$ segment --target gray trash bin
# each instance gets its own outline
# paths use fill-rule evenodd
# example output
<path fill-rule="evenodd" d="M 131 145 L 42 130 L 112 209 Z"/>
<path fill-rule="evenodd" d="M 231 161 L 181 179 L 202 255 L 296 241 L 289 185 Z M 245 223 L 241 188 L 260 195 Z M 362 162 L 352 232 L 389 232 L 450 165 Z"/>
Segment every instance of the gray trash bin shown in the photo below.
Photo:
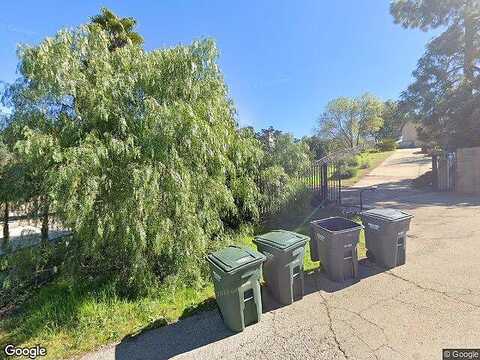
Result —
<path fill-rule="evenodd" d="M 225 323 L 232 331 L 242 331 L 247 326 L 259 321 L 262 313 L 262 307 L 260 283 L 262 263 L 266 260 L 265 255 L 250 249 L 238 246 L 230 246 L 210 254 L 207 257 L 212 273 L 215 291 L 216 300 Z"/>
<path fill-rule="evenodd" d="M 257 246 L 257 249 L 265 255 L 267 259 L 263 266 L 263 278 L 275 299 L 282 304 L 288 305 L 297 300 L 303 299 L 304 289 L 304 275 L 303 271 L 304 261 L 305 245 L 310 237 L 285 230 L 274 230 L 274 231 L 255 237 L 254 242 Z"/>
<path fill-rule="evenodd" d="M 378 208 L 362 212 L 361 216 L 365 229 L 365 236 L 367 252 L 367 257 L 375 262 L 380 266 L 387 268 L 391 268 L 405 264 L 406 258 L 406 234 L 409 229 L 410 222 L 413 216 L 405 212 L 399 210 L 386 208 L 382 209 Z"/>
<path fill-rule="evenodd" d="M 319 259 L 328 276 L 332 281 L 342 282 L 346 280 L 358 277 L 358 261 L 357 246 L 360 232 L 364 226 L 343 217 L 331 217 L 324 219 L 310 222 L 311 228 L 311 245 L 312 259 L 317 258 Z"/>

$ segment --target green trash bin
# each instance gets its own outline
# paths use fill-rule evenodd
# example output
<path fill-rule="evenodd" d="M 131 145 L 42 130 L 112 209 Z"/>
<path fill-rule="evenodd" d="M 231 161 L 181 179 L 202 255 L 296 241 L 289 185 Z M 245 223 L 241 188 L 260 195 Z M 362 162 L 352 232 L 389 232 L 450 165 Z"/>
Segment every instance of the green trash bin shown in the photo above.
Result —
<path fill-rule="evenodd" d="M 405 212 L 399 210 L 387 208 L 379 208 L 361 212 L 362 221 L 365 227 L 365 237 L 367 252 L 367 257 L 371 260 L 376 262 L 380 267 L 391 268 L 405 264 L 406 260 L 406 235 L 410 225 L 410 222 L 413 216 Z"/>
<path fill-rule="evenodd" d="M 260 283 L 262 263 L 266 260 L 264 255 L 253 250 L 238 246 L 231 246 L 212 253 L 207 256 L 212 273 L 215 291 L 216 300 L 224 321 L 227 326 L 233 331 L 240 332 L 247 326 L 259 321 L 262 313 L 262 307 Z"/>
<path fill-rule="evenodd" d="M 257 246 L 258 250 L 265 255 L 267 259 L 263 265 L 263 278 L 275 299 L 282 304 L 289 305 L 294 301 L 302 299 L 304 292 L 304 275 L 303 271 L 304 263 L 305 244 L 309 239 L 309 237 L 297 233 L 284 230 L 274 230 L 274 231 L 255 237 L 254 242 Z"/>
<path fill-rule="evenodd" d="M 363 227 L 363 225 L 342 217 L 331 217 L 326 219 L 316 220 L 311 222 L 311 242 L 314 242 L 314 256 L 318 258 L 328 277 L 333 281 L 339 282 L 358 277 L 358 261 L 357 246 L 360 232 Z"/>

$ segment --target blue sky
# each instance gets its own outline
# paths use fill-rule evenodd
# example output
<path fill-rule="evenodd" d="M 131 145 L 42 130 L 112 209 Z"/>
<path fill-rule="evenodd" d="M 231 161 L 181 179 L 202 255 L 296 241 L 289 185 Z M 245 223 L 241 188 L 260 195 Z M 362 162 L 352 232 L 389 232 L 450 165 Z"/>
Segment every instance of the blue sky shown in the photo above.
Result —
<path fill-rule="evenodd" d="M 213 37 L 217 42 L 221 53 L 219 61 L 232 97 L 238 108 L 240 125 L 251 125 L 258 129 L 270 126 L 301 136 L 311 134 L 316 124 L 316 120 L 329 100 L 339 96 L 355 96 L 368 91 L 384 99 L 396 99 L 411 81 L 411 75 L 426 43 L 434 35 L 416 30 L 406 30 L 395 24 L 388 10 L 389 0 L 311 0 L 285 1 L 281 0 L 233 1 L 218 0 L 106 1 L 87 0 L 83 1 L 19 0 L 0 2 L 0 80 L 9 82 L 15 80 L 17 63 L 16 48 L 18 43 L 34 44 L 63 27 L 73 27 L 88 21 L 89 17 L 97 13 L 101 6 L 107 6 L 119 15 L 136 17 L 139 31 L 144 37 L 146 49 L 152 49 L 186 43 L 202 37 Z"/>

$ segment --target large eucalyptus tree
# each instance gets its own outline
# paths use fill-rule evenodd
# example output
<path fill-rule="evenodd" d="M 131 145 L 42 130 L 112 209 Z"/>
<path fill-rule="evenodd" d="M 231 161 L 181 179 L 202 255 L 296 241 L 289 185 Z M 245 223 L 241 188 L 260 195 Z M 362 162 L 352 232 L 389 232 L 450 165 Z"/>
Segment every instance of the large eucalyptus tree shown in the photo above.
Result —
<path fill-rule="evenodd" d="M 406 27 L 428 30 L 438 28 L 441 32 L 427 46 L 424 56 L 419 60 L 417 68 L 414 72 L 415 82 L 403 93 L 403 103 L 409 110 L 409 116 L 418 118 L 423 124 L 422 134 L 424 139 L 445 147 L 476 145 L 480 144 L 480 100 L 478 96 L 480 67 L 480 2 L 476 0 L 394 0 L 391 5 L 391 12 L 396 22 Z"/>

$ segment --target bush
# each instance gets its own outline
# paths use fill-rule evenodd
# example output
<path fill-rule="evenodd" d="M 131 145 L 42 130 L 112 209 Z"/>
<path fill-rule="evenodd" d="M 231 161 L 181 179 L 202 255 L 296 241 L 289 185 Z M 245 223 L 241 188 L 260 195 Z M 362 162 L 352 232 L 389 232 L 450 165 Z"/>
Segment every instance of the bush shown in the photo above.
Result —
<path fill-rule="evenodd" d="M 360 163 L 359 168 L 361 169 L 365 169 L 369 168 L 371 164 L 370 165 L 370 160 L 367 158 L 363 158 L 361 162 Z"/>
<path fill-rule="evenodd" d="M 278 166 L 272 166 L 262 171 L 261 173 L 259 185 L 259 200 L 261 215 L 266 216 L 273 214 L 284 208 L 293 206 L 298 201 L 303 201 L 304 196 L 308 196 L 309 191 L 303 180 L 290 177 L 286 174 L 282 167 Z"/>
<path fill-rule="evenodd" d="M 397 148 L 397 144 L 395 139 L 383 139 L 382 141 L 377 144 L 377 148 L 381 151 L 392 151 L 396 149 Z"/>
<path fill-rule="evenodd" d="M 8 253 L 0 258 L 0 308 L 3 306 L 17 304 L 30 295 L 33 290 L 39 286 L 51 281 L 57 273 L 64 266 L 68 249 L 68 241 L 63 241 L 56 243 L 46 243 L 36 246 L 25 248 L 12 253 Z"/>
<path fill-rule="evenodd" d="M 360 156 L 357 155 L 350 158 L 346 161 L 347 166 L 350 167 L 358 167 L 360 162 Z"/>
<path fill-rule="evenodd" d="M 332 179 L 338 180 L 339 179 L 348 179 L 353 177 L 357 175 L 358 171 L 358 169 L 357 168 L 347 167 L 346 168 L 340 167 L 340 168 L 336 170 L 334 174 L 332 175 Z"/>
<path fill-rule="evenodd" d="M 358 155 L 358 162 L 357 167 L 361 169 L 366 169 L 370 167 L 370 160 L 368 156 L 368 153 L 364 153 L 360 155 Z"/>

